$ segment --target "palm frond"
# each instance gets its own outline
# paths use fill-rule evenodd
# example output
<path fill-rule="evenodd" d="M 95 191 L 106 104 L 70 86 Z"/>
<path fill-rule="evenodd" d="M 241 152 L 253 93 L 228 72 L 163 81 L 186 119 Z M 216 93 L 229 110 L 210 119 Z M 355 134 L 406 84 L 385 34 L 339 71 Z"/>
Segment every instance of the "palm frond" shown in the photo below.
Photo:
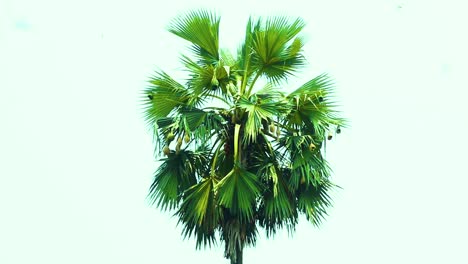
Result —
<path fill-rule="evenodd" d="M 325 216 L 327 216 L 327 209 L 332 206 L 332 202 L 331 198 L 329 194 L 331 190 L 335 185 L 328 181 L 323 181 L 320 185 L 307 188 L 301 191 L 298 197 L 298 209 L 305 214 L 307 219 L 317 226 L 321 223 Z"/>
<path fill-rule="evenodd" d="M 323 181 L 328 179 L 330 172 L 327 162 L 323 159 L 319 153 L 314 153 L 306 149 L 301 155 L 294 154 L 292 158 L 291 178 L 289 183 L 291 188 L 298 189 L 300 184 L 304 184 L 306 186 L 317 186 Z"/>
<path fill-rule="evenodd" d="M 251 65 L 251 60 L 253 52 L 252 48 L 253 36 L 253 31 L 260 27 L 260 23 L 254 24 L 253 17 L 250 17 L 247 23 L 245 34 L 245 38 L 242 45 L 238 51 L 238 60 L 239 62 L 240 74 L 242 81 L 241 87 L 238 87 L 242 95 L 244 91 L 252 72 L 253 72 Z"/>
<path fill-rule="evenodd" d="M 238 63 L 238 62 L 234 56 L 229 50 L 225 49 L 221 49 L 220 53 L 221 59 L 221 60 L 224 64 L 225 65 L 231 68 L 237 67 Z"/>
<path fill-rule="evenodd" d="M 191 48 L 194 53 L 199 59 L 202 62 L 206 64 L 211 64 L 216 63 L 219 59 L 219 30 L 220 18 L 213 13 L 205 10 L 199 10 L 197 11 L 192 11 L 173 20 L 168 29 L 170 32 L 190 42 L 193 44 Z"/>
<path fill-rule="evenodd" d="M 187 85 L 193 93 L 191 105 L 195 106 L 198 103 L 212 99 L 217 98 L 227 103 L 226 100 L 232 100 L 229 96 L 229 89 L 228 85 L 233 83 L 235 78 L 231 74 L 231 70 L 230 66 L 226 66 L 223 60 L 214 65 L 200 65 L 188 57 L 186 56 L 182 56 L 181 60 L 189 74 L 190 78 Z M 217 97 L 221 94 L 222 98 Z"/>
<path fill-rule="evenodd" d="M 307 82 L 289 94 L 287 98 L 292 98 L 293 96 L 300 95 L 307 95 L 312 97 L 318 100 L 320 96 L 326 96 L 333 90 L 334 86 L 333 80 L 326 74 L 322 74 L 318 76 Z"/>
<path fill-rule="evenodd" d="M 195 142 L 202 145 L 207 144 L 213 141 L 213 133 L 219 133 L 225 126 L 227 121 L 223 118 L 220 114 L 213 111 L 206 111 L 195 108 L 184 108 L 180 110 L 183 127 L 187 134 L 192 135 Z"/>
<path fill-rule="evenodd" d="M 327 133 L 337 126 L 346 127 L 345 119 L 339 118 L 334 102 L 332 100 L 333 82 L 325 73 L 313 79 L 301 86 L 286 97 L 294 107 L 286 119 L 287 126 L 299 128 L 303 134 L 313 135 L 316 142 L 321 142 L 327 137 Z"/>
<path fill-rule="evenodd" d="M 248 221 L 252 219 L 254 211 L 255 202 L 257 197 L 260 193 L 260 185 L 258 181 L 257 176 L 238 166 L 235 166 L 232 171 L 221 180 L 217 186 L 219 198 L 219 204 L 230 210 L 233 215 L 237 215 L 241 221 Z"/>
<path fill-rule="evenodd" d="M 163 118 L 170 114 L 175 108 L 185 105 L 188 101 L 190 96 L 185 87 L 173 79 L 165 72 L 158 72 L 149 80 L 150 86 L 145 90 L 148 100 L 144 101 L 145 107 L 145 118 L 150 125 L 153 125 L 158 119 Z"/>
<path fill-rule="evenodd" d="M 275 100 L 276 98 L 274 94 L 255 94 L 247 98 L 241 97 L 238 103 L 238 108 L 245 110 L 246 116 L 245 126 L 244 133 L 244 141 L 248 143 L 256 141 L 258 135 L 263 127 L 264 122 L 272 122 L 272 119 L 277 116 L 283 114 L 289 110 L 289 108 L 286 101 L 281 101 Z"/>
<path fill-rule="evenodd" d="M 170 169 L 170 166 L 165 162 L 161 164 L 155 174 L 153 183 L 150 187 L 148 197 L 151 203 L 156 205 L 160 208 L 164 210 L 173 209 L 178 205 L 179 199 L 179 179 L 178 175 Z"/>
<path fill-rule="evenodd" d="M 196 235 L 197 247 L 212 245 L 215 241 L 215 232 L 218 226 L 218 220 L 220 216 L 220 212 L 216 204 L 214 190 L 214 188 L 217 182 L 215 178 L 210 177 L 203 180 L 197 184 L 191 187 L 184 192 L 183 200 L 177 213 L 179 217 L 179 223 L 183 225 L 183 234 L 186 239 L 194 235 Z"/>
<path fill-rule="evenodd" d="M 185 190 L 196 184 L 198 180 L 207 170 L 207 162 L 210 158 L 205 149 L 200 149 L 194 152 L 182 150 L 178 153 L 171 151 L 159 167 L 155 173 L 153 182 L 150 187 L 148 197 L 151 204 L 155 204 L 164 210 L 171 210 L 177 208 L 181 198 L 181 194 L 183 194 Z"/>
<path fill-rule="evenodd" d="M 302 19 L 297 19 L 292 21 L 286 17 L 274 17 L 265 21 L 262 26 L 253 31 L 252 51 L 253 49 L 252 63 L 258 72 L 258 74 L 263 74 L 273 81 L 278 82 L 289 76 L 293 75 L 299 68 L 305 64 L 305 60 L 302 54 L 303 40 L 299 38 L 292 39 L 304 28 L 305 24 Z"/>
<path fill-rule="evenodd" d="M 287 183 L 287 179 L 284 178 L 283 171 L 274 168 L 277 180 L 276 191 L 272 192 L 270 187 L 265 193 L 262 198 L 259 210 L 260 218 L 260 225 L 265 228 L 268 237 L 273 236 L 277 230 L 285 226 L 290 230 L 294 229 L 297 222 L 298 215 L 296 210 L 294 193 L 290 190 Z"/>

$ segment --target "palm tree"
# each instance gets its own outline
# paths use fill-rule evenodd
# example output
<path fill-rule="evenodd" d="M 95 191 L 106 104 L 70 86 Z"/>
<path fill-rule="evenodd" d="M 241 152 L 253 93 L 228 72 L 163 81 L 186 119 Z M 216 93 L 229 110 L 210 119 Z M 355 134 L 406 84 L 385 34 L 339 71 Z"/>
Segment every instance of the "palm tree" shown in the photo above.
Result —
<path fill-rule="evenodd" d="M 219 32 L 220 18 L 209 11 L 200 10 L 190 12 L 173 20 L 167 30 L 190 43 L 190 56 L 182 56 L 181 61 L 187 73 L 187 79 L 181 83 L 172 78 L 165 72 L 159 71 L 151 78 L 149 87 L 144 91 L 145 118 L 154 135 L 156 156 L 161 157 L 161 164 L 156 171 L 148 196 L 151 202 L 163 210 L 173 210 L 183 228 L 183 237 L 195 237 L 197 247 L 210 246 L 220 240 L 226 245 L 224 255 L 234 263 L 242 263 L 243 247 L 255 245 L 259 227 L 266 230 L 267 237 L 274 235 L 281 227 L 293 232 L 301 213 L 315 225 L 319 225 L 331 203 L 329 192 L 335 185 L 330 181 L 330 169 L 322 154 L 326 142 L 345 125 L 345 120 L 340 118 L 332 99 L 333 85 L 331 79 L 325 74 L 316 77 L 289 93 L 282 92 L 279 88 L 288 87 L 285 81 L 304 67 L 306 61 L 303 55 L 304 40 L 298 35 L 305 26 L 304 20 L 275 17 L 248 21 L 244 41 L 235 55 L 219 47 Z"/>

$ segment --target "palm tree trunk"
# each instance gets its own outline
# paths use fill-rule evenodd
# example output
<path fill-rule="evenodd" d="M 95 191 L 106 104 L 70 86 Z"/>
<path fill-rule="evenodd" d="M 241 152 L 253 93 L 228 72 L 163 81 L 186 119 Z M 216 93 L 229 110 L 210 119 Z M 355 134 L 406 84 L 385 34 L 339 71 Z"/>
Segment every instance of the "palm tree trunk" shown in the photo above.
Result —
<path fill-rule="evenodd" d="M 235 259 L 231 258 L 231 264 L 242 264 L 243 262 L 243 249 L 237 246 L 236 247 L 236 257 Z"/>
<path fill-rule="evenodd" d="M 246 223 L 241 223 L 237 216 L 231 214 L 227 209 L 224 216 L 226 220 L 223 225 L 222 238 L 225 244 L 225 257 L 229 259 L 231 264 L 243 264 L 243 248 L 245 247 L 246 235 Z M 239 128 L 236 124 L 236 130 L 239 130 Z"/>

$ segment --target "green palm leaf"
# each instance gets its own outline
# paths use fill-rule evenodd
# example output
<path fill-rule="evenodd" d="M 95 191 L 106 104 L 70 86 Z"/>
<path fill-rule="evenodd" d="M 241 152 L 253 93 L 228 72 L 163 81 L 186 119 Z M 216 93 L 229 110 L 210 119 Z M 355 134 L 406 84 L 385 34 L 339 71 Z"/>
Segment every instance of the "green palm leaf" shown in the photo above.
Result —
<path fill-rule="evenodd" d="M 195 234 L 197 241 L 197 247 L 204 245 L 211 245 L 215 240 L 215 231 L 217 227 L 217 222 L 220 216 L 220 213 L 215 200 L 214 189 L 217 182 L 214 178 L 210 177 L 202 180 L 202 181 L 186 190 L 184 193 L 183 201 L 177 213 L 179 217 L 179 223 L 183 223 L 184 227 L 183 231 L 184 237 L 189 237 Z"/>
<path fill-rule="evenodd" d="M 307 219 L 317 226 L 321 223 L 325 216 L 327 216 L 327 208 L 331 207 L 332 203 L 329 193 L 332 187 L 336 186 L 328 181 L 323 181 L 320 185 L 303 189 L 300 193 L 298 199 L 298 209 L 304 213 L 305 213 Z"/>
<path fill-rule="evenodd" d="M 322 74 L 306 83 L 285 97 L 295 106 L 288 116 L 286 124 L 289 127 L 299 128 L 304 134 L 313 135 L 316 142 L 321 142 L 327 137 L 326 133 L 335 127 L 346 127 L 346 123 L 344 119 L 338 117 L 338 113 L 335 109 L 336 105 L 333 101 L 333 82 L 326 74 Z"/>
<path fill-rule="evenodd" d="M 260 192 L 260 187 L 257 176 L 238 166 L 235 166 L 232 171 L 221 180 L 217 186 L 219 198 L 219 204 L 230 210 L 233 215 L 237 215 L 242 221 L 252 220 L 256 198 Z"/>
<path fill-rule="evenodd" d="M 260 223 L 266 230 L 267 236 L 271 236 L 275 234 L 277 230 L 285 225 L 287 226 L 289 230 L 293 230 L 295 225 L 297 224 L 297 212 L 295 206 L 295 196 L 290 190 L 281 172 L 279 173 L 276 175 L 278 183 L 276 185 L 276 192 L 267 191 L 263 196 L 262 203 L 260 207 Z"/>
<path fill-rule="evenodd" d="M 203 10 L 196 11 L 192 11 L 183 16 L 179 17 L 172 22 L 168 28 L 169 32 L 170 32 L 192 43 L 192 50 L 198 57 L 198 58 L 205 63 L 210 64 L 219 60 L 219 30 L 220 18 L 210 12 Z"/>
<path fill-rule="evenodd" d="M 176 153 L 173 151 L 165 158 L 155 173 L 153 182 L 150 187 L 148 197 L 151 203 L 155 204 L 164 210 L 171 210 L 177 208 L 181 198 L 181 195 L 189 188 L 197 183 L 198 179 L 206 173 L 207 169 L 206 163 L 209 158 L 209 154 L 203 149 L 195 152 L 189 151 L 183 151 Z"/>
<path fill-rule="evenodd" d="M 287 101 L 277 100 L 277 97 L 273 94 L 254 94 L 248 98 L 242 97 L 238 102 L 238 108 L 245 110 L 246 115 L 246 123 L 245 128 L 244 141 L 248 143 L 256 141 L 258 135 L 263 127 L 264 122 L 271 123 L 274 117 L 279 116 L 285 113 L 289 110 Z"/>
<path fill-rule="evenodd" d="M 155 76 L 150 81 L 150 86 L 144 91 L 147 96 L 145 103 L 145 117 L 148 123 L 152 124 L 156 122 L 158 119 L 163 118 L 170 114 L 175 108 L 185 105 L 188 101 L 190 96 L 184 86 L 177 82 L 164 72 L 157 72 Z"/>
<path fill-rule="evenodd" d="M 259 73 L 264 74 L 272 80 L 278 82 L 287 77 L 295 73 L 305 62 L 304 58 L 301 52 L 303 45 L 303 41 L 299 38 L 292 39 L 304 28 L 305 24 L 302 19 L 297 19 L 293 21 L 285 17 L 274 17 L 266 21 L 263 27 L 258 27 L 254 30 L 252 46 L 253 52 L 252 63 Z"/>

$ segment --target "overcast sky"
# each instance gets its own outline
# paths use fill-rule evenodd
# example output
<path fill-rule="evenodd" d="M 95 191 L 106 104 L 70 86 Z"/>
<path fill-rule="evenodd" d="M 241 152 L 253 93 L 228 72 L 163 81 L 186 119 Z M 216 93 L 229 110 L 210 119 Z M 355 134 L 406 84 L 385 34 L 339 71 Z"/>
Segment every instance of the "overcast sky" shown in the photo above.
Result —
<path fill-rule="evenodd" d="M 467 102 L 468 20 L 465 1 L 367 0 L 344 1 L 328 0 L 246 1 L 168 1 L 140 0 L 124 1 L 0 0 L 0 264 L 46 263 L 51 264 L 201 263 L 210 264 L 225 263 L 222 246 L 196 252 L 194 240 L 182 240 L 176 218 L 148 206 L 145 198 L 156 164 L 153 157 L 151 137 L 144 124 L 139 101 L 139 93 L 154 70 L 161 68 L 177 76 L 179 55 L 186 43 L 164 31 L 170 19 L 190 8 L 208 7 L 222 14 L 221 44 L 234 50 L 240 42 L 248 15 L 282 14 L 303 17 L 308 24 L 303 33 L 307 38 L 306 54 L 310 64 L 290 85 L 304 82 L 326 71 L 336 80 L 338 97 L 352 125 L 328 146 L 327 157 L 334 169 L 333 180 L 344 189 L 334 192 L 335 207 L 319 230 L 302 219 L 293 238 L 284 233 L 269 241 L 262 235 L 256 247 L 245 250 L 244 263 L 318 263 L 323 264 L 468 263 L 467 161 L 468 133 Z"/>

